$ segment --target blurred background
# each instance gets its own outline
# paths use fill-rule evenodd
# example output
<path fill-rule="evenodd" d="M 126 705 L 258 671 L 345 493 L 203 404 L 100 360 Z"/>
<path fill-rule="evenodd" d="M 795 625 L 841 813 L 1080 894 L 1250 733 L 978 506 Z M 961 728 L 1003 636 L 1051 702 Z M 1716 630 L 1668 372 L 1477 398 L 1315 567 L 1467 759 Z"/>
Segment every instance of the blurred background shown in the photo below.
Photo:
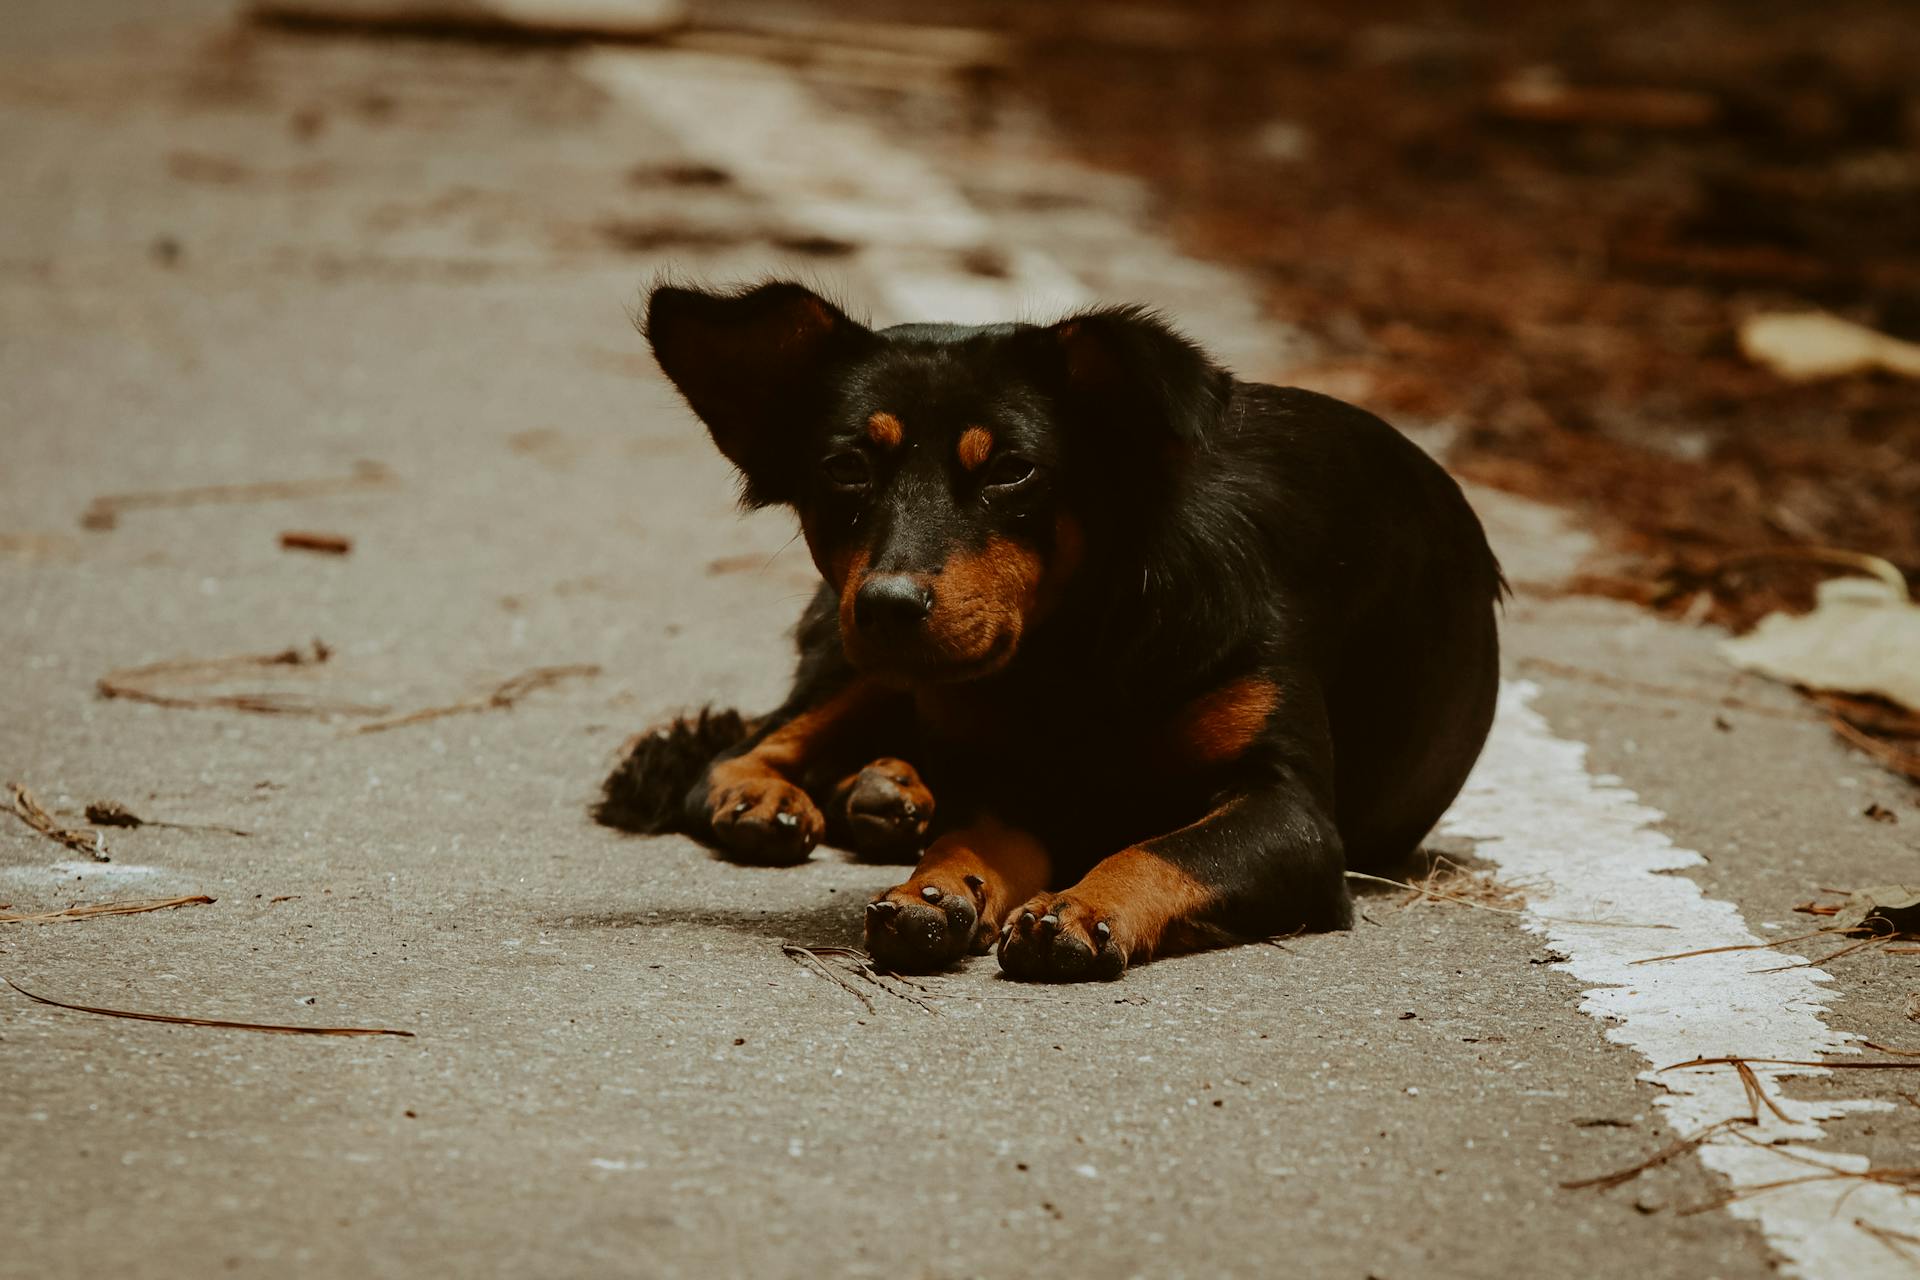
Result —
<path fill-rule="evenodd" d="M 1310 358 L 1286 361 L 1291 376 L 1408 422 L 1447 425 L 1449 462 L 1473 479 L 1579 506 L 1631 556 L 1586 577 L 1585 587 L 1741 622 L 1804 592 L 1810 574 L 1791 565 L 1724 567 L 1727 553 L 1794 544 L 1876 554 L 1920 572 L 1920 369 L 1913 346 L 1920 328 L 1920 20 L 1902 0 L 1856 0 L 1817 7 L 1783 2 L 1423 3 L 896 3 L 891 0 L 470 1 L 384 0 L 194 0 L 166 5 L 35 0 L 13 6 L 8 41 L 16 55 L 228 18 L 231 37 L 202 53 L 200 101 L 280 93 L 272 47 L 296 40 L 394 43 L 410 49 L 403 75 L 430 82 L 484 54 L 562 64 L 593 45 L 654 44 L 741 54 L 804 69 L 813 85 L 929 156 L 971 166 L 984 187 L 998 150 L 1032 154 L 1036 131 L 1081 162 L 1146 183 L 1154 223 L 1185 250 L 1239 272 L 1270 310 L 1311 339 Z M 292 135 L 318 152 L 329 121 L 379 119 L 379 98 L 285 103 Z M 712 227 L 628 228 L 627 251 L 661 259 L 712 246 L 732 233 Z M 1811 359 L 1767 349 L 1765 317 L 1816 309 L 1872 330 L 1775 335 L 1775 345 L 1816 345 Z M 813 233 L 784 248 L 831 272 L 867 246 Z M 1102 194 L 1087 189 L 1015 192 L 1035 218 Z M 239 183 L 239 173 L 189 154 L 172 162 L 178 182 Z M 563 134 L 570 122 L 557 96 L 547 124 Z"/>

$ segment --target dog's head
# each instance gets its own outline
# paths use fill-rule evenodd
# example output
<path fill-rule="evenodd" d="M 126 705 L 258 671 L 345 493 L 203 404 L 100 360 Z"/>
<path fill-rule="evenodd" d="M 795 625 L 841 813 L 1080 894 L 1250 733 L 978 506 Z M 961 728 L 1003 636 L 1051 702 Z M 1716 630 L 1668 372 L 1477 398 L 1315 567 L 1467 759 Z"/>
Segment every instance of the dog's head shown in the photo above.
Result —
<path fill-rule="evenodd" d="M 741 474 L 743 499 L 750 507 L 784 503 L 796 509 L 816 565 L 839 596 L 842 645 L 855 666 L 911 681 L 961 682 L 1002 669 L 1102 546 L 1148 516 L 1139 506 L 1219 416 L 1230 380 L 1193 347 L 1145 312 L 1123 308 L 1088 312 L 1051 325 L 906 325 L 875 331 L 799 284 L 776 282 L 729 294 L 660 286 L 649 297 L 644 328 L 658 361 Z"/>

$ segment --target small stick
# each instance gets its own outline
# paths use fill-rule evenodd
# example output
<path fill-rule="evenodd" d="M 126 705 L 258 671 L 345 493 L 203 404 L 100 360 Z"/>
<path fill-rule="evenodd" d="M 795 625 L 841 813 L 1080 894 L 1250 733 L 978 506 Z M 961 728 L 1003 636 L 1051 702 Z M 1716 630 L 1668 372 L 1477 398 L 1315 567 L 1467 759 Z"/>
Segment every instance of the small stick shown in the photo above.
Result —
<path fill-rule="evenodd" d="M 80 519 L 83 527 L 94 530 L 115 529 L 123 512 L 141 509 L 176 508 L 200 505 L 290 499 L 388 487 L 395 483 L 395 475 L 382 464 L 364 461 L 356 463 L 351 474 L 345 477 L 204 486 L 168 491 L 143 491 L 95 497 Z"/>
<path fill-rule="evenodd" d="M 588 678 L 598 676 L 602 669 L 593 663 L 534 668 L 513 677 L 499 685 L 489 694 L 452 704 L 421 709 L 396 717 L 356 726 L 353 732 L 361 734 L 379 732 L 449 716 L 511 708 L 533 692 L 570 678 Z"/>
<path fill-rule="evenodd" d="M 887 994 L 914 1004 L 928 1012 L 937 1014 L 938 1010 L 912 995 L 895 989 L 879 979 L 889 978 L 928 995 L 934 994 L 923 984 L 891 970 L 882 971 L 875 967 L 869 954 L 859 949 L 834 945 L 823 945 L 804 949 L 817 959 L 822 956 L 833 956 L 853 960 L 855 975 L 878 987 Z"/>
<path fill-rule="evenodd" d="M 183 695 L 162 692 L 152 685 L 169 682 L 200 683 L 241 672 L 280 667 L 317 665 L 330 660 L 332 649 L 316 640 L 310 650 L 292 648 L 271 654 L 241 655 L 221 658 L 172 660 L 109 672 L 95 683 L 101 697 L 133 700 L 171 708 L 197 709 L 226 708 L 261 714 L 327 717 L 340 716 L 376 716 L 386 714 L 388 707 L 323 701 L 303 694 L 272 691 L 209 695 Z"/>
<path fill-rule="evenodd" d="M 1920 782 L 1920 754 L 1909 753 L 1864 733 L 1840 717 L 1832 717 L 1828 722 L 1831 729 L 1845 740 L 1876 758 L 1888 767 L 1915 781 Z"/>
<path fill-rule="evenodd" d="M 1719 1121 L 1689 1136 L 1676 1141 L 1633 1166 L 1606 1175 L 1559 1183 L 1562 1189 L 1575 1190 L 1593 1187 L 1608 1189 L 1621 1185 L 1660 1165 L 1697 1147 L 1716 1134 L 1733 1126 L 1755 1123 L 1750 1117 L 1738 1116 Z"/>
<path fill-rule="evenodd" d="M 1781 1108 L 1766 1094 L 1757 1075 L 1746 1061 L 1742 1060 L 1734 1064 L 1752 1111 L 1752 1122 L 1757 1124 L 1759 1120 L 1759 1108 L 1763 1105 L 1782 1122 L 1793 1123 Z"/>
<path fill-rule="evenodd" d="M 1906 578 L 1899 568 L 1882 557 L 1845 549 L 1816 546 L 1781 546 L 1736 552 L 1722 557 L 1708 572 L 1707 576 L 1716 580 L 1732 570 L 1762 563 L 1794 560 L 1850 569 L 1867 576 L 1875 577 L 1895 589 L 1903 601 L 1907 598 Z"/>
<path fill-rule="evenodd" d="M 831 967 L 827 965 L 813 949 L 797 944 L 783 944 L 781 950 L 791 959 L 805 967 L 812 967 L 849 994 L 853 995 L 871 1014 L 877 1011 L 870 997 L 847 981 Z"/>
<path fill-rule="evenodd" d="M 1641 965 L 1712 954 L 1761 949 L 1768 949 L 1803 941 L 1822 936 L 1829 936 L 1837 931 L 1826 929 L 1821 929 L 1806 934 L 1793 936 L 1764 943 L 1734 944 L 1645 958 L 1630 962 L 1631 965 Z"/>
<path fill-rule="evenodd" d="M 38 995 L 21 987 L 10 979 L 6 979 L 8 985 L 31 1000 L 49 1006 L 97 1015 L 170 1024 L 253 1031 L 266 1033 L 329 1036 L 391 1036 L 411 1038 L 416 1034 L 410 1031 L 379 1028 L 353 1027 L 316 1027 L 281 1024 L 254 1023 L 129 1011 L 67 1003 Z"/>
<path fill-rule="evenodd" d="M 207 895 L 189 895 L 172 898 L 71 906 L 60 911 L 22 915 L 0 915 L 0 923 L 49 923 L 93 918 L 100 916 L 134 914 L 170 909 L 188 905 L 211 904 L 217 900 Z"/>
<path fill-rule="evenodd" d="M 353 549 L 353 540 L 343 535 L 303 531 L 285 531 L 279 535 L 279 544 L 283 549 L 304 551 L 342 556 L 348 555 Z"/>
<path fill-rule="evenodd" d="M 1855 1219 L 1853 1226 L 1879 1241 L 1904 1260 L 1912 1262 L 1920 1262 L 1920 1252 L 1909 1252 L 1909 1248 L 1920 1247 L 1920 1236 L 1879 1226 L 1861 1219 Z"/>
<path fill-rule="evenodd" d="M 1780 966 L 1774 968 L 1754 971 L 1760 973 L 1779 972 L 1797 968 L 1822 965 L 1865 948 L 1880 946 L 1898 935 L 1877 935 L 1851 944 L 1816 960 L 1802 960 L 1801 964 Z"/>
<path fill-rule="evenodd" d="M 8 808 L 25 823 L 44 836 L 76 851 L 84 853 L 95 862 L 110 862 L 103 833 L 96 831 L 91 832 L 59 826 L 24 784 L 14 782 L 9 784 L 13 799 Z"/>
<path fill-rule="evenodd" d="M 1702 1057 L 1657 1069 L 1656 1074 L 1668 1071 L 1718 1065 L 1734 1065 L 1742 1062 L 1763 1065 L 1776 1065 L 1838 1069 L 1895 1069 L 1920 1070 L 1920 1062 L 1793 1060 L 1728 1056 L 1724 1057 Z"/>
<path fill-rule="evenodd" d="M 110 801 L 88 803 L 84 811 L 87 821 L 96 826 L 133 828 L 148 827 L 188 831 L 210 831 L 248 838 L 252 833 L 246 830 L 215 824 L 195 824 L 146 819 L 135 814 L 119 803 Z"/>

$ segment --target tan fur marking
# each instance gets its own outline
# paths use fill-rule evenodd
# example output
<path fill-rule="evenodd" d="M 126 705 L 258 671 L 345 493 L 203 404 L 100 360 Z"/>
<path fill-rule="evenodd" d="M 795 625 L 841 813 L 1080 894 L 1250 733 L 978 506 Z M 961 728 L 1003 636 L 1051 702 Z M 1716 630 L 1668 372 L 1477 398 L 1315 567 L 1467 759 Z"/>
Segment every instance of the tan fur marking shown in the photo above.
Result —
<path fill-rule="evenodd" d="M 986 429 L 978 426 L 966 429 L 960 437 L 957 446 L 957 456 L 962 467 L 968 471 L 976 470 L 985 464 L 990 456 L 994 442 L 992 434 Z"/>
<path fill-rule="evenodd" d="M 1030 834 L 1006 826 L 987 816 L 937 839 L 923 856 L 907 883 L 883 896 L 917 897 L 924 886 L 932 885 L 946 894 L 970 894 L 974 897 L 985 941 L 996 935 L 1003 919 L 1017 906 L 1045 888 L 1051 872 L 1051 860 L 1045 848 Z M 969 883 L 968 876 L 980 881 L 977 887 Z"/>
<path fill-rule="evenodd" d="M 1180 868 L 1147 849 L 1135 846 L 1102 860 L 1080 882 L 1060 895 L 1096 920 L 1104 920 L 1113 928 L 1115 940 L 1134 962 L 1153 956 L 1164 943 L 1183 945 L 1187 936 L 1203 932 L 1197 917 L 1214 899 L 1213 891 Z"/>
<path fill-rule="evenodd" d="M 866 426 L 868 437 L 878 446 L 885 449 L 891 449 L 899 446 L 903 440 L 904 432 L 902 423 L 894 414 L 886 412 L 876 412 L 868 420 Z"/>
<path fill-rule="evenodd" d="M 857 681 L 819 705 L 778 728 L 745 754 L 713 765 L 708 777 L 717 808 L 721 797 L 746 787 L 774 780 L 796 782 L 810 761 L 827 751 L 854 726 L 881 692 L 867 681 Z"/>
<path fill-rule="evenodd" d="M 1180 761 L 1191 766 L 1211 766 L 1236 759 L 1250 747 L 1264 729 L 1280 701 L 1279 689 L 1264 677 L 1247 677 L 1232 681 L 1190 703 L 1175 718 L 1171 747 Z"/>
<path fill-rule="evenodd" d="M 999 647 L 1009 659 L 1035 606 L 1045 567 L 1037 552 L 1011 539 L 993 536 L 980 553 L 953 555 L 934 582 L 935 607 L 927 622 L 927 633 L 947 662 L 958 664 L 984 660 Z"/>

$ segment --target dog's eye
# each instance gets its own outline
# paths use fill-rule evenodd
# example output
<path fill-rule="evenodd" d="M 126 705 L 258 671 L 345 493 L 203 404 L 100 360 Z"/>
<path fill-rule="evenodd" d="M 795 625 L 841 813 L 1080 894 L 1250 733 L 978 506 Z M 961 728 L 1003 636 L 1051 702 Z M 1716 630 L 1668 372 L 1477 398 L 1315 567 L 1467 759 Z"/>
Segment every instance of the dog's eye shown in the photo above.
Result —
<path fill-rule="evenodd" d="M 1012 489 L 1024 484 L 1035 476 L 1037 470 L 1032 463 L 1018 456 L 1006 455 L 995 461 L 987 471 L 984 482 L 988 487 Z"/>
<path fill-rule="evenodd" d="M 822 470 L 829 481 L 840 488 L 855 489 L 865 487 L 871 479 L 871 467 L 865 455 L 854 450 L 830 456 L 822 464 Z"/>

